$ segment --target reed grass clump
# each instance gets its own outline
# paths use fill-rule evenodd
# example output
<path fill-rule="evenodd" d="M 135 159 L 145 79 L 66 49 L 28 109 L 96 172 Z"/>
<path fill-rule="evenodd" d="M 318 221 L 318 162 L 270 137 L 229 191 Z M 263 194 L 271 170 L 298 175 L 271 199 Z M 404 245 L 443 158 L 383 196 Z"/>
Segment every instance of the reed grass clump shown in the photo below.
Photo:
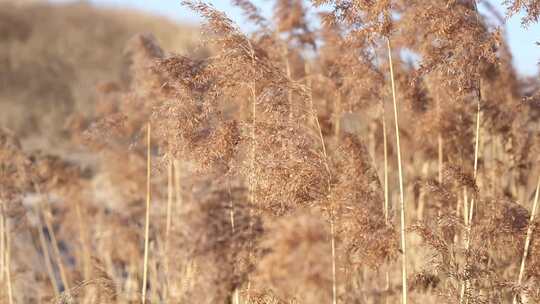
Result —
<path fill-rule="evenodd" d="M 40 151 L 8 130 L 0 129 L 0 300 L 4 303 L 396 303 L 537 303 L 540 298 L 540 246 L 538 224 L 539 79 L 524 79 L 515 71 L 503 28 L 495 27 L 476 1 L 400 0 L 358 1 L 338 0 L 276 1 L 270 18 L 249 0 L 233 0 L 253 29 L 245 33 L 234 21 L 206 1 L 183 1 L 178 9 L 189 9 L 203 18 L 200 52 L 173 52 L 151 33 L 136 34 L 121 53 L 124 70 L 96 88 L 93 116 L 73 112 L 64 131 L 68 135 L 70 148 Z M 505 1 L 510 15 L 525 9 L 524 25 L 537 22 L 539 1 Z M 25 40 L 26 30 L 4 32 L 0 20 L 0 34 Z"/>

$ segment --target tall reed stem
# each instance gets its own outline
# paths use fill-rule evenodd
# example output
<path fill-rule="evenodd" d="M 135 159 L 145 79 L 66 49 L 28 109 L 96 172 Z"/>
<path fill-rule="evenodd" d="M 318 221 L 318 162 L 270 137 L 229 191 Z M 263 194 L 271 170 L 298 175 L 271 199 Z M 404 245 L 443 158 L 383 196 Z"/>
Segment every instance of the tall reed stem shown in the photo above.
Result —
<path fill-rule="evenodd" d="M 522 284 L 523 278 L 524 277 L 526 260 L 528 256 L 530 244 L 534 227 L 534 221 L 536 216 L 538 205 L 540 189 L 540 177 L 539 177 L 536 189 L 535 196 L 528 226 L 525 244 L 524 251 L 521 262 L 520 269 L 518 277 L 518 283 L 517 281 L 518 286 Z M 517 295 L 514 295 L 513 304 L 517 304 Z"/>
<path fill-rule="evenodd" d="M 3 202 L 0 202 L 1 213 L 0 216 L 0 281 L 4 282 L 5 270 L 5 240 L 6 242 L 5 237 L 6 221 L 3 210 Z"/>
<path fill-rule="evenodd" d="M 177 210 L 178 210 L 182 203 L 182 199 L 181 195 L 182 193 L 181 189 L 180 168 L 180 163 L 176 158 L 173 162 L 174 174 L 173 173 L 174 179 L 174 180 L 175 202 Z"/>
<path fill-rule="evenodd" d="M 328 162 L 328 158 L 326 146 L 319 119 L 318 118 L 318 114 L 313 104 L 312 87 L 310 72 L 310 66 L 306 61 L 304 68 L 307 76 L 308 96 L 310 104 L 310 111 L 316 126 L 320 141 L 324 159 L 324 162 L 328 177 L 327 184 L 328 189 L 330 189 L 331 173 L 330 168 Z M 334 217 L 333 212 L 333 208 L 331 205 L 330 212 L 331 243 L 332 263 L 332 304 L 337 304 L 337 277 L 336 275 L 337 271 L 336 261 L 335 238 Z"/>
<path fill-rule="evenodd" d="M 173 174 L 174 170 L 173 163 L 172 159 L 170 159 L 168 164 L 167 193 L 167 199 L 166 222 L 166 229 L 165 233 L 166 251 L 168 254 L 170 232 L 172 221 L 172 216 L 173 194 L 174 196 L 173 187 L 173 179 L 174 181 Z"/>
<path fill-rule="evenodd" d="M 169 155 L 167 175 L 167 199 L 166 220 L 165 243 L 165 287 L 164 296 L 166 300 L 168 300 L 170 287 L 169 284 L 169 258 L 170 238 L 170 234 L 172 222 L 172 211 L 174 191 L 173 183 L 174 177 L 174 169 L 173 160 L 171 155 Z"/>
<path fill-rule="evenodd" d="M 13 290 L 11 276 L 11 239 L 9 226 L 8 223 L 10 223 L 6 220 L 5 232 L 6 236 L 6 249 L 5 247 L 6 253 L 5 252 L 6 263 L 5 267 L 6 275 L 7 290 L 8 296 L 8 302 L 9 304 L 13 304 L 14 303 L 13 296 Z"/>
<path fill-rule="evenodd" d="M 68 282 L 67 272 L 66 274 L 65 268 L 62 262 L 61 255 L 56 236 L 53 226 L 50 219 L 51 215 L 50 210 L 42 210 L 44 220 L 51 239 L 51 246 L 53 250 L 53 254 L 59 269 L 61 279 L 64 286 L 65 291 L 68 295 L 70 292 L 70 286 Z"/>
<path fill-rule="evenodd" d="M 180 163 L 177 159 L 173 159 L 173 165 L 174 173 L 173 171 L 174 183 L 175 207 L 173 208 L 180 211 L 180 207 L 182 204 L 182 197 L 181 182 L 180 173 L 181 175 L 180 167 Z M 169 282 L 169 285 L 175 284 L 177 282 L 171 281 L 173 282 Z M 169 287 L 169 291 L 171 289 L 170 285 Z"/>
<path fill-rule="evenodd" d="M 250 85 L 249 89 L 251 96 L 251 112 L 252 116 L 251 137 L 252 142 L 251 146 L 250 165 L 250 179 L 249 184 L 250 203 L 255 204 L 255 192 L 254 194 L 255 186 L 255 173 L 256 143 L 256 134 L 257 110 L 256 105 L 257 101 L 256 90 L 256 84 L 254 80 Z M 255 57 L 255 53 L 250 41 L 248 41 L 253 68 L 254 72 L 256 62 Z"/>
<path fill-rule="evenodd" d="M 382 116 L 381 121 L 382 119 L 383 133 L 383 143 L 384 165 L 384 209 L 385 223 L 388 224 L 389 216 L 389 196 L 388 173 L 388 146 L 387 131 L 385 109 L 384 104 L 382 104 Z"/>
<path fill-rule="evenodd" d="M 232 195 L 231 187 L 229 178 L 228 180 L 227 178 L 227 189 L 229 197 L 230 202 L 229 207 L 230 205 L 230 214 L 229 212 L 230 217 L 231 231 L 234 236 L 235 230 L 236 232 L 235 220 L 234 201 Z M 232 302 L 234 304 L 240 304 L 240 302 L 239 287 L 236 287 L 233 293 Z"/>
<path fill-rule="evenodd" d="M 142 297 L 142 303 L 145 304 L 146 302 L 147 277 L 148 269 L 148 259 L 149 235 L 150 213 L 151 189 L 151 132 L 151 125 L 152 124 L 148 123 L 147 128 L 147 175 L 146 204 L 145 227 L 144 254 L 143 272 Z"/>
<path fill-rule="evenodd" d="M 331 208 L 330 222 L 331 232 L 331 241 L 332 263 L 332 304 L 336 304 L 337 302 L 337 289 L 336 268 L 336 259 L 335 238 L 335 234 L 333 208 Z"/>
<path fill-rule="evenodd" d="M 285 64 L 286 70 L 286 74 L 289 79 L 292 79 L 292 75 L 291 66 L 289 59 L 289 54 L 288 45 L 284 44 L 283 49 L 284 49 L 283 54 L 283 59 Z M 288 89 L 287 92 L 287 97 L 289 105 L 289 119 L 292 124 L 294 117 L 293 99 L 292 90 Z"/>
<path fill-rule="evenodd" d="M 336 137 L 338 142 L 339 140 L 339 136 L 341 132 L 341 122 L 342 102 L 342 95 L 340 91 L 338 89 L 337 97 L 334 104 L 335 104 L 334 108 L 335 114 L 334 112 L 335 117 L 334 119 L 335 123 L 334 128 L 334 134 Z"/>
<path fill-rule="evenodd" d="M 389 223 L 389 196 L 388 173 L 388 141 L 387 136 L 386 115 L 386 111 L 384 103 L 384 99 L 381 103 L 381 108 L 382 112 L 381 117 L 383 129 L 383 143 L 384 165 L 384 207 L 383 205 L 384 212 L 385 224 L 388 225 Z M 390 284 L 389 265 L 384 265 L 386 266 L 385 273 L 385 303 L 388 303 L 388 293 L 390 289 Z"/>
<path fill-rule="evenodd" d="M 11 240 L 9 228 L 9 222 L 5 215 L 4 205 L 3 202 L 0 202 L 0 209 L 2 220 L 2 229 L 4 245 L 2 249 L 2 262 L 3 266 L 2 273 L 2 279 L 5 275 L 7 293 L 8 295 L 8 304 L 14 304 L 13 297 L 10 265 L 11 263 Z"/>
<path fill-rule="evenodd" d="M 393 68 L 392 53 L 390 39 L 387 38 L 388 55 L 390 71 L 394 113 L 394 120 L 395 124 L 398 168 L 399 179 L 400 201 L 400 229 L 401 239 L 402 261 L 402 304 L 407 304 L 407 262 L 406 239 L 406 220 L 404 196 L 402 164 L 400 142 L 398 118 L 398 112 L 395 81 Z"/>
<path fill-rule="evenodd" d="M 256 106 L 257 101 L 256 88 L 256 84 L 255 80 L 250 83 L 249 89 L 251 97 L 251 112 L 252 116 L 251 135 L 250 164 L 249 189 L 249 201 L 252 207 L 256 204 L 255 183 L 256 181 L 255 174 L 256 152 L 257 143 L 256 138 L 257 107 Z M 247 40 L 249 48 L 252 65 L 252 70 L 255 75 L 256 69 L 255 71 L 256 61 L 255 52 L 250 40 Z M 249 303 L 251 299 L 251 281 L 252 280 L 248 279 L 247 288 L 247 302 Z M 251 231 L 253 228 L 253 208 L 250 208 L 250 214 L 249 225 Z M 252 251 L 250 243 L 250 256 Z"/>
<path fill-rule="evenodd" d="M 91 256 L 90 258 L 91 250 L 89 247 L 90 243 L 87 238 L 88 234 L 88 230 L 86 224 L 85 218 L 82 213 L 80 200 L 75 200 L 75 206 L 77 217 L 79 224 L 79 243 L 80 241 L 83 263 L 83 276 L 85 280 L 90 279 L 91 271 Z"/>
<path fill-rule="evenodd" d="M 480 130 L 480 118 L 481 110 L 480 101 L 480 97 L 478 97 L 477 104 L 476 130 L 475 145 L 474 171 L 474 179 L 476 183 L 477 178 L 478 170 L 479 148 Z M 474 196 L 471 201 L 469 218 L 469 222 L 471 225 L 473 216 L 474 210 L 474 206 L 475 200 Z"/>
<path fill-rule="evenodd" d="M 473 216 L 474 212 L 475 198 L 473 195 L 469 206 L 466 189 L 465 187 L 464 189 L 465 196 L 464 201 L 464 212 L 465 224 L 467 228 L 466 233 L 466 250 L 468 251 L 470 247 L 472 224 Z M 474 167 L 474 179 L 476 183 L 477 178 L 478 168 L 479 149 L 480 127 L 480 117 L 481 111 L 480 100 L 481 102 L 480 92 L 478 92 L 477 101 L 476 133 L 475 138 L 475 144 Z M 465 280 L 462 286 L 460 296 L 460 303 L 463 303 L 464 299 L 467 303 L 469 301 L 465 299 L 465 293 L 469 286 L 470 282 L 469 280 Z"/>
<path fill-rule="evenodd" d="M 55 296 L 58 296 L 60 293 L 60 289 L 57 283 L 54 275 L 54 271 L 49 253 L 48 247 L 46 241 L 42 226 L 41 219 L 41 215 L 38 208 L 36 207 L 38 229 L 38 233 L 40 244 L 42 250 L 49 279 L 54 290 Z"/>
<path fill-rule="evenodd" d="M 442 135 L 440 130 L 439 129 L 437 138 L 438 140 L 438 180 L 439 184 L 442 184 L 443 178 L 443 140 Z M 440 125 L 441 117 L 441 111 L 439 98 L 437 98 L 436 101 L 437 118 L 439 122 L 439 126 Z"/>

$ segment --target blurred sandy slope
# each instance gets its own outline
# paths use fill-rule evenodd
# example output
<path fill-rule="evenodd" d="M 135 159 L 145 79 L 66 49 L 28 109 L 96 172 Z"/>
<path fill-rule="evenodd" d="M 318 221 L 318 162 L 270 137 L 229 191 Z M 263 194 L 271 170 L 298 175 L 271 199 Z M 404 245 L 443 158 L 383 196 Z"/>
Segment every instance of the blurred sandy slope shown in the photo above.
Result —
<path fill-rule="evenodd" d="M 126 64 L 123 53 L 126 42 L 135 34 L 141 32 L 150 32 L 154 34 L 165 49 L 181 52 L 189 51 L 195 44 L 197 32 L 191 27 L 177 24 L 163 18 L 132 11 L 97 8 L 82 2 L 67 4 L 50 4 L 44 1 L 34 0 L 0 0 L 0 126 L 7 127 L 15 132 L 23 140 L 32 139 L 44 148 L 61 141 L 64 127 L 69 116 L 75 111 L 91 117 L 96 99 L 96 86 L 102 83 L 118 79 L 122 74 Z"/>

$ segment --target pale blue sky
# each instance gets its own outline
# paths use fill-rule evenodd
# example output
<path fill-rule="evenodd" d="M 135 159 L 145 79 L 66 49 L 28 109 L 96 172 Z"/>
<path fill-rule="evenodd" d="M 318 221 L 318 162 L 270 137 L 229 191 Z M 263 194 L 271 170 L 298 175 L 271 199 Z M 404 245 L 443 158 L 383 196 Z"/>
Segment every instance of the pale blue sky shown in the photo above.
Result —
<path fill-rule="evenodd" d="M 536 41 L 540 41 L 540 24 L 531 25 L 527 30 L 522 28 L 520 22 L 520 16 L 515 16 L 506 22 L 507 37 L 514 57 L 514 64 L 520 73 L 527 75 L 533 75 L 539 72 L 540 51 L 540 47 L 535 44 Z M 101 5 L 117 7 L 128 7 L 146 11 L 165 16 L 173 20 L 186 23 L 195 23 L 200 20 L 191 12 L 181 6 L 179 0 L 89 0 L 89 2 Z M 229 17 L 244 27 L 247 27 L 242 21 L 241 11 L 231 6 L 229 0 L 214 0 L 209 2 L 219 9 L 226 12 Z M 271 13 L 273 1 L 263 0 L 253 0 L 253 2 L 261 8 L 266 15 Z M 490 0 L 502 13 L 504 11 L 498 0 Z"/>

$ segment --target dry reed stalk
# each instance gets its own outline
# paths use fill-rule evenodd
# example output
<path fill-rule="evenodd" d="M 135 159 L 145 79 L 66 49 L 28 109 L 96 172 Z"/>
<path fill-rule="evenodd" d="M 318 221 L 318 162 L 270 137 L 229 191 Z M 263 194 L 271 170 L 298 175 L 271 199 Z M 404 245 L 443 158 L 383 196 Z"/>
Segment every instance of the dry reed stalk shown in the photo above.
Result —
<path fill-rule="evenodd" d="M 256 148 L 257 144 L 256 137 L 257 108 L 256 105 L 257 99 L 256 88 L 256 84 L 255 80 L 251 82 L 249 89 L 251 97 L 251 112 L 252 116 L 251 137 L 252 142 L 251 146 L 250 161 L 250 167 L 249 188 L 248 186 L 249 194 L 249 201 L 252 206 L 255 206 L 256 202 L 255 187 L 255 168 Z M 251 59 L 252 67 L 255 73 L 256 60 L 255 55 L 255 51 L 252 45 L 250 40 L 247 40 L 248 45 Z M 247 286 L 247 302 L 249 303 L 251 299 L 251 281 L 252 280 L 248 279 Z M 250 229 L 253 229 L 253 208 L 251 208 L 249 212 L 250 212 Z M 252 246 L 249 246 L 251 251 Z"/>
<path fill-rule="evenodd" d="M 239 288 L 235 288 L 234 292 L 233 293 L 233 304 L 239 304 L 241 303 L 240 298 L 240 293 Z"/>
<path fill-rule="evenodd" d="M 475 147 L 474 169 L 474 179 L 476 183 L 478 171 L 479 147 L 480 131 L 481 107 L 480 102 L 480 98 L 478 98 L 477 101 L 477 109 L 476 126 Z M 473 197 L 471 201 L 469 219 L 469 223 L 472 223 L 473 214 L 474 212 L 474 208 L 475 198 Z"/>
<path fill-rule="evenodd" d="M 463 210 L 464 224 L 466 228 L 464 238 L 465 247 L 468 251 L 469 245 L 470 233 L 469 214 L 469 210 L 467 190 L 465 186 L 463 189 Z M 460 293 L 460 299 L 459 303 L 462 304 L 465 298 L 465 293 L 467 285 L 468 280 L 464 280 L 462 283 Z"/>
<path fill-rule="evenodd" d="M 2 281 L 3 283 L 5 278 L 5 280 L 8 297 L 9 304 L 13 304 L 13 298 L 10 265 L 11 259 L 10 252 L 11 248 L 8 221 L 5 217 L 5 213 L 4 206 L 3 202 L 0 202 L 1 219 L 2 229 L 2 264 L 3 268 L 2 269 Z"/>
<path fill-rule="evenodd" d="M 383 143 L 384 165 L 384 212 L 385 224 L 388 225 L 389 223 L 389 196 L 388 173 L 388 141 L 387 137 L 386 114 L 384 99 L 381 102 L 381 111 L 382 109 L 381 117 L 383 129 Z M 385 303 L 388 303 L 388 293 L 390 289 L 390 280 L 389 267 L 388 263 L 385 267 Z"/>
<path fill-rule="evenodd" d="M 339 135 L 341 131 L 341 113 L 342 101 L 342 97 L 341 92 L 337 91 L 337 97 L 335 100 L 334 108 L 335 122 L 335 130 L 334 128 L 335 133 L 334 134 L 337 140 L 339 140 Z"/>
<path fill-rule="evenodd" d="M 135 297 L 131 295 L 138 295 L 138 291 L 137 290 L 138 286 L 137 279 L 137 273 L 136 268 L 135 266 L 131 266 L 128 268 L 128 272 L 124 288 L 125 292 L 125 296 L 126 300 L 133 300 L 134 298 Z"/>
<path fill-rule="evenodd" d="M 158 282 L 158 272 L 155 270 L 159 269 L 157 267 L 157 259 L 152 259 L 154 260 L 149 260 L 150 268 L 153 271 L 149 271 L 149 282 Z M 150 300 L 149 302 L 151 303 L 155 303 L 157 302 L 159 289 L 161 285 L 160 285 L 153 288 L 152 289 L 151 287 L 149 296 Z M 149 248 L 155 250 L 155 244 L 152 244 L 154 248 Z"/>
<path fill-rule="evenodd" d="M 524 251 L 521 262 L 520 269 L 518 277 L 518 283 L 517 281 L 518 286 L 522 284 L 523 278 L 524 277 L 526 260 L 528 256 L 530 244 L 534 227 L 534 222 L 536 215 L 538 206 L 540 187 L 540 177 L 539 177 L 536 189 L 533 205 L 528 226 L 525 244 Z M 517 295 L 514 295 L 513 304 L 517 304 Z"/>
<path fill-rule="evenodd" d="M 227 187 L 228 193 L 231 199 L 230 200 L 230 209 L 231 207 L 230 213 L 230 217 L 231 229 L 234 234 L 235 230 L 235 218 L 234 205 L 234 201 L 232 195 L 230 183 L 230 180 L 227 180 Z"/>
<path fill-rule="evenodd" d="M 3 206 L 0 218 L 0 281 L 4 282 L 5 268 L 5 219 L 3 210 Z M 0 203 L 3 204 L 3 202 Z"/>
<path fill-rule="evenodd" d="M 490 153 L 491 152 L 491 166 L 490 174 L 491 184 L 490 195 L 495 197 L 495 193 L 497 188 L 497 182 L 498 178 L 496 170 L 497 166 L 496 167 L 497 162 L 496 158 L 497 154 L 497 148 L 496 146 L 497 138 L 496 134 L 491 137 Z"/>
<path fill-rule="evenodd" d="M 443 141 L 442 136 L 439 132 L 438 137 L 438 182 L 441 183 L 442 183 L 443 177 L 443 156 L 444 158 L 443 151 Z"/>
<path fill-rule="evenodd" d="M 4 281 L 5 270 L 6 264 L 6 259 L 5 255 L 6 249 L 6 220 L 4 216 L 4 211 L 3 202 L 0 202 L 1 206 L 2 213 L 0 216 L 0 282 Z"/>
<path fill-rule="evenodd" d="M 180 173 L 181 175 L 180 168 L 180 163 L 177 159 L 173 159 L 173 165 L 174 173 L 173 171 L 174 183 L 175 204 L 175 210 L 180 210 L 182 203 L 182 193 L 181 184 Z M 169 287 L 170 289 L 171 282 L 169 282 Z"/>
<path fill-rule="evenodd" d="M 481 108 L 481 93 L 482 79 L 479 80 L 479 85 L 476 98 L 477 104 L 476 130 L 475 141 L 475 145 L 474 168 L 474 180 L 476 184 L 478 167 L 479 149 L 480 128 Z M 472 1 L 473 10 L 475 13 L 476 21 L 480 24 L 480 15 L 479 15 L 476 1 Z M 468 218 L 469 226 L 472 224 L 472 220 L 474 209 L 474 196 L 471 201 L 469 219 Z M 469 236 L 467 246 L 467 250 L 469 247 L 469 242 L 470 236 Z M 468 227 L 468 233 L 470 233 L 470 227 Z"/>
<path fill-rule="evenodd" d="M 467 191 L 464 187 L 464 206 L 466 207 L 464 210 L 464 214 L 466 229 L 466 240 L 465 249 L 468 251 L 470 247 L 473 213 L 474 215 L 474 209 L 475 197 L 473 196 L 471 200 L 470 205 L 468 204 Z M 480 96 L 478 96 L 477 101 L 476 133 L 475 138 L 475 147 L 474 166 L 474 170 L 473 177 L 476 184 L 478 169 L 479 148 L 481 108 L 480 103 Z M 460 303 L 463 302 L 466 289 L 468 289 L 470 283 L 469 279 L 464 281 L 462 286 L 460 296 Z"/>
<path fill-rule="evenodd" d="M 167 175 L 167 201 L 166 220 L 165 243 L 165 276 L 166 278 L 165 289 L 164 293 L 167 300 L 168 299 L 169 287 L 170 289 L 169 282 L 169 260 L 170 238 L 171 222 L 172 216 L 173 194 L 173 180 L 174 176 L 173 172 L 174 168 L 173 165 L 173 161 L 169 156 Z"/>
<path fill-rule="evenodd" d="M 312 79 L 310 75 L 311 71 L 311 67 L 307 61 L 304 65 L 306 76 L 307 86 L 309 93 L 308 95 L 311 113 L 316 126 L 319 139 L 321 143 L 321 147 L 325 160 L 324 165 L 330 177 L 330 168 L 327 161 L 327 151 L 321 126 L 318 117 L 318 113 L 315 108 L 313 103 L 312 84 Z"/>
<path fill-rule="evenodd" d="M 442 135 L 440 129 L 438 132 L 437 138 L 438 137 L 437 143 L 438 151 L 438 180 L 439 184 L 442 184 L 443 180 L 443 140 Z M 437 117 L 439 121 L 439 125 L 441 117 L 440 119 L 441 114 L 440 103 L 439 98 L 436 98 L 436 103 Z"/>
<path fill-rule="evenodd" d="M 462 202 L 463 196 L 461 195 L 456 195 L 456 216 L 458 219 L 460 218 L 463 211 L 462 210 Z M 456 235 L 458 235 L 457 233 Z M 465 219 L 464 220 L 465 222 Z"/>
<path fill-rule="evenodd" d="M 5 250 L 6 250 L 5 256 L 6 260 L 5 268 L 6 274 L 6 280 L 8 296 L 8 302 L 9 304 L 13 304 L 14 303 L 13 296 L 13 290 L 11 276 L 11 240 L 8 222 L 6 219 L 5 233 L 6 235 L 6 246 Z M 2 207 L 2 209 L 2 214 L 4 211 Z"/>
<path fill-rule="evenodd" d="M 424 190 L 422 189 L 419 196 L 418 203 L 417 216 L 417 220 L 423 220 L 423 216 L 425 207 L 426 195 Z M 429 163 L 428 162 L 424 162 L 422 166 L 422 170 L 421 171 L 423 180 L 426 180 L 428 176 Z"/>
<path fill-rule="evenodd" d="M 235 232 L 235 217 L 234 206 L 234 202 L 231 190 L 230 180 L 228 178 L 227 181 L 227 189 L 230 199 L 230 216 L 231 230 L 234 235 Z M 234 304 L 240 304 L 240 298 L 239 289 L 240 288 L 236 287 L 233 293 L 232 300 Z"/>
<path fill-rule="evenodd" d="M 180 168 L 180 162 L 176 159 L 174 159 L 173 162 L 174 174 L 173 172 L 174 180 L 174 185 L 176 210 L 177 210 L 181 207 L 182 201 L 182 196 L 181 198 L 182 193 L 181 189 Z"/>
<path fill-rule="evenodd" d="M 328 162 L 328 157 L 327 152 L 326 145 L 318 117 L 318 114 L 313 104 L 312 87 L 312 83 L 310 74 L 311 70 L 309 63 L 306 62 L 304 66 L 305 71 L 307 79 L 307 86 L 309 93 L 308 95 L 310 107 L 310 111 L 316 126 L 319 137 L 324 158 L 324 163 L 328 178 L 327 185 L 330 189 L 331 173 L 330 168 Z M 332 303 L 335 304 L 337 303 L 337 274 L 335 240 L 334 217 L 333 212 L 333 208 L 331 205 L 330 210 L 331 241 L 332 261 Z"/>
<path fill-rule="evenodd" d="M 240 297 L 239 290 L 237 287 L 234 291 L 233 296 L 233 304 L 240 304 Z"/>
<path fill-rule="evenodd" d="M 55 277 L 53 268 L 48 248 L 46 242 L 45 236 L 42 228 L 41 217 L 39 210 L 40 209 L 36 207 L 37 218 L 38 232 L 40 244 L 43 253 L 48 276 L 54 289 L 54 293 L 56 297 L 60 295 L 60 290 Z"/>
<path fill-rule="evenodd" d="M 89 242 L 88 242 L 86 237 L 88 234 L 84 218 L 83 218 L 80 204 L 79 200 L 75 200 L 75 207 L 78 220 L 79 224 L 79 241 L 81 244 L 83 264 L 83 271 L 84 279 L 86 280 L 90 279 L 90 271 L 91 273 L 90 265 L 91 261 L 90 254 L 91 250 L 88 246 Z"/>
<path fill-rule="evenodd" d="M 173 179 L 174 181 L 173 174 L 173 161 L 169 160 L 168 164 L 167 177 L 167 199 L 166 222 L 165 240 L 166 244 L 166 253 L 168 253 L 169 245 L 169 241 L 171 226 L 172 213 L 173 197 Z"/>
<path fill-rule="evenodd" d="M 283 47 L 283 60 L 285 64 L 286 71 L 286 75 L 289 80 L 292 80 L 291 63 L 290 65 L 288 45 L 284 44 Z M 289 104 L 289 119 L 291 123 L 293 120 L 294 115 L 293 110 L 293 99 L 292 90 L 288 89 L 287 92 L 287 100 Z"/>
<path fill-rule="evenodd" d="M 337 289 L 336 268 L 336 259 L 335 238 L 335 234 L 333 209 L 331 206 L 330 212 L 331 212 L 330 216 L 331 236 L 331 240 L 332 262 L 332 303 L 335 304 L 337 303 Z"/>
<path fill-rule="evenodd" d="M 54 229 L 50 220 L 50 218 L 52 215 L 46 204 L 41 203 L 41 212 L 43 215 L 44 220 L 51 239 L 51 247 L 52 245 L 54 259 L 55 259 L 58 266 L 60 272 L 60 276 L 66 293 L 69 295 L 70 286 L 68 282 L 67 274 L 61 259 L 61 255 L 56 236 Z M 47 210 L 44 209 L 47 208 Z"/>
<path fill-rule="evenodd" d="M 468 196 L 467 190 L 464 186 L 463 191 L 463 217 L 464 223 L 467 227 L 469 223 L 469 221 L 468 223 L 469 217 L 468 218 L 469 213 Z"/>
<path fill-rule="evenodd" d="M 254 80 L 250 85 L 249 89 L 251 97 L 252 126 L 251 131 L 252 143 L 251 147 L 250 164 L 251 171 L 250 178 L 249 186 L 250 196 L 250 203 L 254 205 L 256 200 L 255 195 L 255 157 L 257 143 L 256 140 L 256 131 L 257 113 L 257 109 L 256 105 L 257 101 L 256 90 L 256 84 Z M 249 48 L 253 67 L 255 69 L 256 60 L 255 59 L 255 52 L 252 45 L 248 39 Z"/>
<path fill-rule="evenodd" d="M 148 123 L 147 128 L 147 164 L 146 203 L 145 228 L 144 253 L 143 276 L 142 293 L 142 304 L 146 303 L 147 271 L 148 273 L 148 254 L 149 236 L 150 212 L 151 190 L 151 180 L 150 182 L 151 174 L 151 125 L 152 124 Z"/>
<path fill-rule="evenodd" d="M 406 227 L 405 204 L 404 199 L 403 178 L 401 154 L 399 130 L 397 102 L 396 97 L 396 91 L 392 57 L 392 52 L 390 40 L 387 36 L 387 46 L 391 80 L 392 95 L 393 99 L 394 117 L 396 137 L 396 142 L 398 166 L 400 198 L 400 226 L 402 258 L 402 304 L 407 304 L 407 262 L 406 239 Z"/>
<path fill-rule="evenodd" d="M 387 131 L 384 105 L 382 105 L 383 109 L 382 126 L 383 124 L 383 143 L 384 165 L 384 209 L 385 223 L 388 224 L 389 216 L 389 196 L 388 173 L 388 152 Z"/>

